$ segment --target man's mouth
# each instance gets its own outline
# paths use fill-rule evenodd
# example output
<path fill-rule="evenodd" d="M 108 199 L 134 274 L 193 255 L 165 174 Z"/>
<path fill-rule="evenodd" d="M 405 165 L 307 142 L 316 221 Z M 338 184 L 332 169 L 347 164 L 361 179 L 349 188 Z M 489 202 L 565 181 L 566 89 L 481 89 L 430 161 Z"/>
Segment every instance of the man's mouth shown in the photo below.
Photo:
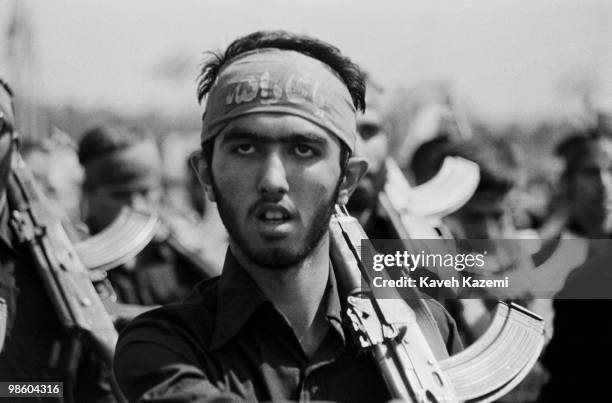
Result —
<path fill-rule="evenodd" d="M 270 224 L 277 225 L 282 224 L 292 219 L 293 215 L 288 209 L 282 206 L 274 204 L 262 204 L 256 208 L 254 212 L 254 216 L 261 222 L 266 224 Z"/>
<path fill-rule="evenodd" d="M 283 222 L 289 219 L 289 215 L 281 211 L 269 210 L 265 210 L 265 211 L 260 214 L 259 214 L 258 218 L 261 220 L 271 222 L 279 222 L 277 223 Z"/>
<path fill-rule="evenodd" d="M 254 211 L 253 217 L 255 218 L 256 228 L 260 235 L 267 239 L 282 239 L 289 235 L 294 229 L 292 222 L 295 215 L 293 214 L 286 208 L 276 204 L 266 203 L 258 206 Z"/>

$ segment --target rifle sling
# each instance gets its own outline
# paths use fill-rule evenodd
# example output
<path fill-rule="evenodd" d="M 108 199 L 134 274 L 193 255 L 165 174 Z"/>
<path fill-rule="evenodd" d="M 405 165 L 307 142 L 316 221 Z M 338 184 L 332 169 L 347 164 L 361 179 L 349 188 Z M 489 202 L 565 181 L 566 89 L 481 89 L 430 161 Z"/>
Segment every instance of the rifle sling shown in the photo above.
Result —
<path fill-rule="evenodd" d="M 424 298 L 418 291 L 408 287 L 407 289 L 408 297 L 405 301 L 415 313 L 416 320 L 435 357 L 440 360 L 450 357 L 449 356 L 446 346 L 432 312 L 424 301 Z M 360 257 L 351 240 L 351 237 L 340 222 L 337 223 L 348 246 L 358 262 L 361 262 Z M 377 298 L 375 289 L 372 289 L 375 298 Z M 365 275 L 365 271 L 362 269 L 362 275 Z M 362 268 L 364 267 L 359 263 Z"/>
<path fill-rule="evenodd" d="M 448 350 L 440 332 L 432 312 L 424 301 L 422 297 L 416 296 L 413 298 L 409 298 L 407 302 L 415 313 L 418 326 L 419 326 L 431 349 L 437 359 L 441 360 L 449 357 Z"/>

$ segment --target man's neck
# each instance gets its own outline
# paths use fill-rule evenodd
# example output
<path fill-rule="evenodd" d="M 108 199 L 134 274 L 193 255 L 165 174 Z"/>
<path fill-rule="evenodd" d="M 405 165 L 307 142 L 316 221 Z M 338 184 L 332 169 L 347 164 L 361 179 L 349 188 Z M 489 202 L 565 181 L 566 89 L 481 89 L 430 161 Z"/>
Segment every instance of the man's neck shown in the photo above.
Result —
<path fill-rule="evenodd" d="M 250 260 L 232 240 L 229 245 L 237 260 L 250 275 L 266 296 L 285 316 L 291 325 L 295 334 L 307 355 L 311 356 L 320 343 L 327 332 L 329 326 L 324 318 L 328 302 L 324 298 L 329 276 L 330 265 L 329 248 L 329 237 L 326 233 L 319 243 L 308 256 L 296 265 L 283 269 L 261 267 Z"/>

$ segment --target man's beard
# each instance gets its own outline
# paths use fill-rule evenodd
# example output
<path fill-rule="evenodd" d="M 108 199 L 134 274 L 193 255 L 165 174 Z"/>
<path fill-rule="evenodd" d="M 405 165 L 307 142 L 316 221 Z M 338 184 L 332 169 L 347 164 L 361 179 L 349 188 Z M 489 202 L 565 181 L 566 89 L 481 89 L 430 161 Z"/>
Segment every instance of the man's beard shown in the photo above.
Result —
<path fill-rule="evenodd" d="M 306 229 L 307 233 L 303 243 L 297 250 L 293 251 L 286 248 L 280 248 L 276 247 L 266 251 L 259 251 L 253 248 L 247 237 L 240 231 L 238 217 L 216 185 L 214 178 L 212 178 L 212 185 L 221 219 L 231 237 L 244 254 L 252 261 L 261 267 L 273 269 L 286 269 L 299 263 L 305 259 L 315 248 L 319 243 L 329 228 L 329 223 L 339 193 L 341 181 L 339 181 L 331 198 L 320 204 L 313 216 L 310 227 Z"/>

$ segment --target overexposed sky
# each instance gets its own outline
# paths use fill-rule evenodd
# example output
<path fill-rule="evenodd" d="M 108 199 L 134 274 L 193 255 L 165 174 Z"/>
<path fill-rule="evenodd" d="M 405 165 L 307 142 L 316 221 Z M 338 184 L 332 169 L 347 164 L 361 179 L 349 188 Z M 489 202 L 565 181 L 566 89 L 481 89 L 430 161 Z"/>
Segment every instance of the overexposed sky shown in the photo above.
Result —
<path fill-rule="evenodd" d="M 34 64 L 42 96 L 46 102 L 114 106 L 130 110 L 154 110 L 165 114 L 199 113 L 195 97 L 195 79 L 201 54 L 205 50 L 224 46 L 239 35 L 260 29 L 280 28 L 314 35 L 333 43 L 372 73 L 384 86 L 409 85 L 442 78 L 451 81 L 468 105 L 481 115 L 498 120 L 566 113 L 577 103 L 570 93 L 577 82 L 597 86 L 607 91 L 612 90 L 612 2 L 604 0 L 475 0 L 469 1 L 393 0 L 206 0 L 0 0 L 0 10 L 7 11 L 0 19 L 0 28 L 6 32 L 6 18 L 16 1 L 24 3 L 29 12 L 34 34 Z M 4 71 L 7 61 L 0 59 L 0 71 Z"/>

